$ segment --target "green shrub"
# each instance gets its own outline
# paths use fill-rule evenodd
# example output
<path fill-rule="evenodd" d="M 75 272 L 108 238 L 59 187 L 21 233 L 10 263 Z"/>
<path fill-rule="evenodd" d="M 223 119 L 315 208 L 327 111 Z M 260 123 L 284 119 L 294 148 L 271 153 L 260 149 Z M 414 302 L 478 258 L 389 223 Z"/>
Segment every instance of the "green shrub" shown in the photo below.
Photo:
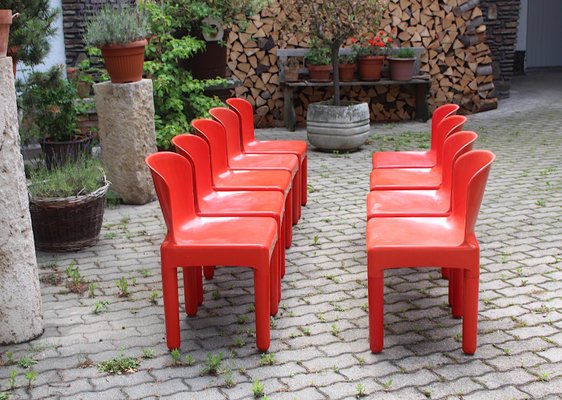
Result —
<path fill-rule="evenodd" d="M 30 180 L 29 191 L 32 197 L 68 197 L 89 194 L 104 185 L 104 172 L 99 161 L 91 159 L 82 159 L 77 162 L 68 162 L 58 168 L 50 170 L 43 166 L 37 168 L 30 171 Z"/>
<path fill-rule="evenodd" d="M 310 65 L 316 65 L 320 66 L 325 65 L 331 65 L 331 52 L 329 48 L 325 47 L 312 47 L 308 53 L 306 54 L 305 59 L 306 63 Z"/>
<path fill-rule="evenodd" d="M 415 58 L 415 53 L 413 49 L 411 48 L 406 48 L 404 47 L 399 49 L 399 52 L 398 52 L 396 57 L 399 58 Z"/>

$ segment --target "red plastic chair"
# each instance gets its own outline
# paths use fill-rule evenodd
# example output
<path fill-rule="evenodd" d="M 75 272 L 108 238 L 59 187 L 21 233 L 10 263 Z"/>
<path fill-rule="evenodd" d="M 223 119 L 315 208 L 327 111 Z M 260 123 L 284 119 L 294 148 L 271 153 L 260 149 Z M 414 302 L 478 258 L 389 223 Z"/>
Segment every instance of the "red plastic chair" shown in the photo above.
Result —
<path fill-rule="evenodd" d="M 299 158 L 301 178 L 301 203 L 304 207 L 307 202 L 307 145 L 305 141 L 297 140 L 285 140 L 261 141 L 255 140 L 254 133 L 254 129 L 253 106 L 247 101 L 240 98 L 230 98 L 225 102 L 240 116 L 242 150 L 246 153 L 261 153 L 265 154 L 278 153 L 296 154 Z"/>
<path fill-rule="evenodd" d="M 437 165 L 431 168 L 407 168 L 385 169 L 373 169 L 370 175 L 370 190 L 401 190 L 418 189 L 423 190 L 438 189 L 441 185 L 443 178 L 443 170 L 444 166 L 443 159 L 440 159 Z M 447 138 L 446 141 L 450 139 L 459 133 L 455 133 Z M 458 138 L 453 140 L 460 145 Z M 468 136 L 464 135 L 462 137 L 468 138 Z M 472 150 L 471 146 L 468 150 Z M 452 163 L 448 166 L 452 167 Z"/>
<path fill-rule="evenodd" d="M 292 221 L 292 178 L 290 172 L 279 170 L 262 171 L 256 170 L 233 170 L 228 167 L 226 147 L 226 135 L 224 129 L 221 124 L 215 121 L 207 119 L 199 119 L 192 122 L 192 125 L 199 135 L 206 141 L 210 148 L 211 160 L 210 168 L 212 175 L 212 179 L 214 188 L 219 191 L 245 191 L 249 190 L 268 191 L 279 191 L 285 196 L 285 217 L 288 221 Z M 292 224 L 287 223 L 286 225 L 286 237 L 285 248 L 289 248 L 292 243 Z"/>
<path fill-rule="evenodd" d="M 437 108 L 433 114 L 431 124 L 431 148 L 427 151 L 382 152 L 373 153 L 372 162 L 373 168 L 429 168 L 436 165 L 437 155 L 446 138 L 445 132 L 440 128 L 441 122 L 446 118 L 455 114 L 459 107 L 457 104 L 446 104 Z M 461 125 L 458 130 L 462 129 Z"/>
<path fill-rule="evenodd" d="M 277 191 L 218 191 L 213 188 L 211 172 L 209 168 L 210 162 L 210 154 L 207 142 L 203 139 L 194 135 L 184 134 L 173 137 L 172 142 L 176 147 L 177 152 L 184 156 L 190 161 L 193 171 L 196 210 L 198 215 L 208 217 L 218 217 L 235 216 L 239 217 L 250 216 L 265 216 L 274 218 L 277 224 L 280 247 L 279 256 L 279 267 L 284 271 L 285 259 L 285 249 L 284 245 L 286 233 L 284 214 L 284 195 Z M 208 265 L 205 269 L 205 278 L 212 278 L 213 271 Z M 271 308 L 277 311 L 276 306 L 272 304 Z"/>
<path fill-rule="evenodd" d="M 495 158 L 494 154 L 488 151 L 476 150 L 460 156 L 455 165 L 456 174 L 452 190 L 452 211 L 448 217 L 417 217 L 373 218 L 367 224 L 368 284 L 370 350 L 375 353 L 382 352 L 384 336 L 384 270 L 391 268 L 416 267 L 435 267 L 450 268 L 452 272 L 449 282 L 449 289 L 452 293 L 452 309 L 454 317 L 463 316 L 463 330 L 462 349 L 467 354 L 472 354 L 476 351 L 477 331 L 479 272 L 479 246 L 474 232 L 474 228 L 483 196 L 490 167 Z"/>
<path fill-rule="evenodd" d="M 435 190 L 375 190 L 368 193 L 367 200 L 367 218 L 379 217 L 436 216 L 445 216 L 450 213 L 452 184 L 455 169 L 454 163 L 461 155 L 469 151 L 478 136 L 475 132 L 466 131 L 453 134 L 446 141 L 443 150 L 444 156 L 443 161 L 442 182 L 439 188 Z"/>
<path fill-rule="evenodd" d="M 266 170 L 285 170 L 291 173 L 293 180 L 293 224 L 297 223 L 301 214 L 299 161 L 297 156 L 293 154 L 268 154 L 242 153 L 241 146 L 240 121 L 238 115 L 233 111 L 227 108 L 219 107 L 208 110 L 212 117 L 222 125 L 225 130 L 226 136 L 226 145 L 228 160 L 228 164 L 231 169 Z"/>
<path fill-rule="evenodd" d="M 274 219 L 266 217 L 201 217 L 196 214 L 193 192 L 192 167 L 186 159 L 178 154 L 167 152 L 160 152 L 148 156 L 145 160 L 151 171 L 154 184 L 167 227 L 167 234 L 161 245 L 161 268 L 167 343 L 169 349 L 180 348 L 180 336 L 177 268 L 183 269 L 187 315 L 196 315 L 198 303 L 197 295 L 201 285 L 201 265 L 247 266 L 254 270 L 255 309 L 256 325 L 256 342 L 259 350 L 266 351 L 270 344 L 270 304 L 277 304 L 278 260 L 277 226 Z"/>

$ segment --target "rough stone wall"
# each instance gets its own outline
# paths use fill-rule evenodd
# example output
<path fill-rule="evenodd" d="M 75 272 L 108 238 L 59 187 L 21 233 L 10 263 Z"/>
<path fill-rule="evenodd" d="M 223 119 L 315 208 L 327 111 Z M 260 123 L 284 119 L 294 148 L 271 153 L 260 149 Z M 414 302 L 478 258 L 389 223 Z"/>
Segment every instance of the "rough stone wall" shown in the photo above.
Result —
<path fill-rule="evenodd" d="M 519 16 L 520 0 L 481 0 L 481 5 L 487 29 L 487 42 L 492 52 L 492 60 L 494 83 L 499 97 L 507 97 L 509 93 L 510 84 L 513 74 L 515 48 L 517 37 L 517 31 Z"/>
<path fill-rule="evenodd" d="M 20 343 L 31 339 L 43 333 L 42 305 L 36 258 L 23 160 L 20 150 L 20 143 L 14 82 L 11 58 L 0 58 L 0 231 L 0 344 Z"/>

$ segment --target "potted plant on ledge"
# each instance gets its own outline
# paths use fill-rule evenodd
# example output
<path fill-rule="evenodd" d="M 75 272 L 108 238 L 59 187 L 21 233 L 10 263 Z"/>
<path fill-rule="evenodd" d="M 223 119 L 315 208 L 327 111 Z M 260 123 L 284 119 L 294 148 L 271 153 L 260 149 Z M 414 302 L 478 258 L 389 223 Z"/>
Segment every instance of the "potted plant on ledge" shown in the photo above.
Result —
<path fill-rule="evenodd" d="M 390 77 L 392 80 L 403 81 L 407 81 L 412 79 L 413 72 L 414 66 L 416 59 L 414 50 L 411 48 L 400 48 L 396 56 L 388 57 L 390 65 L 389 67 L 390 71 Z"/>
<path fill-rule="evenodd" d="M 348 55 L 343 55 L 339 57 L 339 75 L 340 81 L 345 82 L 353 81 L 356 67 L 356 58 L 354 54 Z"/>
<path fill-rule="evenodd" d="M 149 21 L 146 14 L 136 6 L 132 6 L 119 0 L 117 4 L 106 4 L 91 18 L 87 22 L 84 38 L 87 45 L 100 48 L 106 69 L 113 83 L 121 83 L 136 82 L 142 79 L 145 49 L 147 44 L 146 38 L 150 35 Z"/>
<path fill-rule="evenodd" d="M 330 49 L 326 47 L 317 47 L 313 45 L 305 57 L 305 62 L 308 68 L 310 81 L 321 82 L 329 82 L 331 73 L 333 68 L 331 64 Z"/>
<path fill-rule="evenodd" d="M 40 138 L 40 143 L 44 154 L 47 167 L 51 168 L 63 164 L 68 160 L 75 160 L 90 149 L 92 138 L 81 134 L 77 129 L 76 101 L 77 97 L 76 90 L 73 84 L 63 79 L 61 67 L 55 66 L 45 72 L 33 72 L 24 84 L 18 82 L 18 88 L 21 92 L 20 103 L 23 112 L 22 133 L 23 139 Z"/>
<path fill-rule="evenodd" d="M 370 34 L 362 36 L 359 40 L 352 39 L 353 45 L 353 52 L 355 53 L 358 60 L 358 67 L 360 79 L 364 81 L 380 81 L 382 68 L 385 56 L 385 50 L 392 46 L 393 38 L 381 30 L 375 35 Z"/>
<path fill-rule="evenodd" d="M 369 107 L 367 103 L 342 102 L 340 96 L 339 53 L 340 48 L 344 42 L 364 29 L 376 28 L 385 9 L 386 2 L 382 0 L 337 0 L 326 2 L 311 2 L 307 0 L 295 0 L 294 7 L 303 18 L 302 25 L 308 29 L 308 34 L 321 45 L 329 48 L 333 72 L 333 85 L 334 95 L 332 101 L 308 104 L 307 115 L 307 136 L 312 145 L 321 150 L 334 151 L 350 151 L 359 149 L 369 137 L 370 119 Z"/>

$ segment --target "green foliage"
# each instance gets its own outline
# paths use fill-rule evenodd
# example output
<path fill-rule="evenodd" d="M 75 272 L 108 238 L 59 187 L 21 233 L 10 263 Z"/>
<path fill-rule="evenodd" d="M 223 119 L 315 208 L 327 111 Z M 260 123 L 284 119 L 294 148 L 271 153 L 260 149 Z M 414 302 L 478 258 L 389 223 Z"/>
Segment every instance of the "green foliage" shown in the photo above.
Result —
<path fill-rule="evenodd" d="M 308 53 L 306 54 L 305 59 L 306 63 L 310 65 L 331 65 L 331 53 L 329 48 L 325 47 L 312 47 Z"/>
<path fill-rule="evenodd" d="M 35 137 L 47 137 L 54 141 L 66 141 L 72 139 L 76 134 L 76 113 L 74 101 L 77 97 L 75 86 L 63 78 L 61 66 L 54 66 L 46 72 L 33 72 L 28 78 L 25 84 L 18 81 L 17 87 L 21 92 L 20 105 L 23 110 L 25 120 L 22 126 L 22 135 L 25 140 Z"/>
<path fill-rule="evenodd" d="M 80 285 L 82 282 L 82 278 L 78 268 L 74 263 L 71 263 L 65 270 L 65 272 L 67 276 L 71 281 L 71 285 L 76 286 Z"/>
<path fill-rule="evenodd" d="M 415 58 L 415 53 L 413 49 L 411 48 L 401 47 L 403 48 L 400 48 L 396 56 L 398 58 Z"/>
<path fill-rule="evenodd" d="M 172 0 L 171 3 L 177 5 L 183 9 L 182 17 L 185 28 L 198 28 L 204 18 L 209 17 L 222 21 L 225 26 L 228 27 L 235 23 L 243 26 L 248 17 L 257 13 L 264 5 L 267 1 L 259 0 Z M 203 30 L 205 30 L 205 26 L 202 26 Z"/>
<path fill-rule="evenodd" d="M 37 361 L 29 357 L 25 356 L 18 361 L 17 365 L 22 368 L 27 369 L 36 364 L 37 364 Z"/>
<path fill-rule="evenodd" d="M 103 301 L 98 301 L 94 303 L 92 310 L 94 314 L 99 314 L 108 310 L 108 305 L 109 307 L 110 302 L 106 300 L 101 300 Z"/>
<path fill-rule="evenodd" d="M 30 170 L 30 181 L 29 192 L 32 197 L 69 197 L 89 194 L 101 187 L 105 185 L 104 173 L 99 160 L 89 159 L 82 159 L 75 163 L 67 163 L 55 169 L 49 170 L 42 166 L 34 170 Z"/>
<path fill-rule="evenodd" d="M 149 348 L 143 348 L 143 354 L 142 358 L 147 359 L 151 359 L 155 357 L 155 351 Z"/>
<path fill-rule="evenodd" d="M 10 30 L 8 47 L 17 47 L 16 58 L 28 66 L 33 66 L 41 63 L 48 53 L 50 48 L 50 40 L 56 31 L 56 27 L 55 23 L 60 10 L 50 8 L 50 0 L 2 0 L 0 8 L 5 9 L 11 9 L 13 13 L 19 13 L 18 17 L 14 18 Z"/>
<path fill-rule="evenodd" d="M 127 297 L 130 295 L 129 286 L 127 279 L 124 277 L 122 277 L 118 280 L 114 281 L 116 285 L 119 290 L 119 297 Z"/>
<path fill-rule="evenodd" d="M 252 391 L 254 398 L 259 399 L 257 398 L 262 398 L 264 394 L 265 385 L 261 383 L 260 383 L 259 379 L 256 379 L 253 383 L 252 387 Z"/>
<path fill-rule="evenodd" d="M 275 357 L 275 353 L 265 353 L 260 356 L 259 365 L 261 366 L 270 365 L 274 365 L 276 360 Z"/>
<path fill-rule="evenodd" d="M 28 387 L 30 387 L 34 384 L 33 383 L 37 377 L 38 373 L 35 371 L 26 371 L 24 374 L 24 375 L 28 382 Z"/>
<path fill-rule="evenodd" d="M 355 54 L 351 54 L 349 55 L 345 55 L 339 56 L 339 63 L 342 64 L 353 64 L 356 62 L 356 58 Z"/>
<path fill-rule="evenodd" d="M 123 45 L 132 42 L 146 38 L 151 33 L 150 28 L 146 13 L 138 8 L 130 5 L 123 1 L 119 0 L 116 4 L 104 4 L 87 22 L 84 37 L 85 43 L 90 46 L 103 46 L 113 44 Z"/>
<path fill-rule="evenodd" d="M 8 380 L 8 388 L 11 390 L 15 389 L 16 385 L 16 380 L 18 375 L 18 371 L 16 370 L 11 370 L 10 373 Z"/>
<path fill-rule="evenodd" d="M 180 62 L 189 58 L 206 47 L 204 42 L 190 36 L 184 36 L 174 33 L 183 29 L 187 18 L 182 14 L 185 10 L 177 5 L 180 1 L 166 2 L 161 6 L 149 2 L 146 6 L 152 31 L 158 37 L 147 45 L 144 70 L 153 79 L 155 114 L 155 124 L 158 147 L 166 149 L 171 147 L 171 139 L 177 135 L 191 131 L 190 124 L 191 119 L 207 116 L 207 112 L 210 108 L 222 105 L 221 101 L 215 97 L 209 97 L 204 94 L 204 90 L 210 86 L 224 84 L 224 79 L 200 81 L 193 78 L 190 72 L 180 67 Z"/>
<path fill-rule="evenodd" d="M 117 374 L 118 375 L 136 372 L 140 365 L 137 359 L 130 357 L 126 357 L 122 352 L 120 355 L 112 359 L 101 362 L 98 366 L 98 370 L 101 372 L 105 372 L 113 375 Z"/>
<path fill-rule="evenodd" d="M 205 362 L 205 364 L 201 372 L 201 375 L 211 375 L 216 376 L 219 372 L 223 356 L 222 352 L 217 355 L 215 355 L 208 353 Z"/>

